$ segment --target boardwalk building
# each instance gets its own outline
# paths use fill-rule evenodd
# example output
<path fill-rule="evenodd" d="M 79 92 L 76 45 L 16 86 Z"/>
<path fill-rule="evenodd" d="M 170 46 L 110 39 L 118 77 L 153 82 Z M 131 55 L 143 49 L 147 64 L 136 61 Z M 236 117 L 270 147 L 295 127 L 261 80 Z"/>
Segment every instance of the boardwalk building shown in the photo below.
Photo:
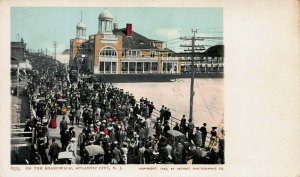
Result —
<path fill-rule="evenodd" d="M 133 31 L 133 25 L 128 22 L 125 28 L 119 29 L 117 24 L 113 22 L 113 15 L 106 9 L 98 16 L 98 33 L 90 36 L 86 37 L 86 26 L 81 20 L 76 27 L 76 38 L 70 40 L 70 64 L 71 68 L 84 72 L 96 74 L 156 74 L 173 73 L 177 74 L 188 71 L 190 67 L 190 55 L 182 53 L 176 53 L 166 48 L 163 48 L 163 42 L 159 40 L 150 39 L 140 34 Z M 198 54 L 201 59 L 194 67 L 205 68 L 207 69 L 197 69 L 202 72 L 211 71 L 222 71 L 223 65 L 223 56 L 221 55 L 214 57 L 206 55 L 209 53 Z M 217 70 L 211 69 L 216 65 Z M 209 63 L 205 64 L 204 65 L 204 61 Z"/>

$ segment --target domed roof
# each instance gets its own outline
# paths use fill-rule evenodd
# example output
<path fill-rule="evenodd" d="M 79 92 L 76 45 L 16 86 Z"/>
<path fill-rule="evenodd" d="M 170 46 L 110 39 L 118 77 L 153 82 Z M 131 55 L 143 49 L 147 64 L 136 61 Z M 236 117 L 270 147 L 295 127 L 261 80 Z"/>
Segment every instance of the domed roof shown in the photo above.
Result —
<path fill-rule="evenodd" d="M 78 23 L 76 27 L 79 28 L 86 28 L 86 26 L 82 21 Z"/>
<path fill-rule="evenodd" d="M 101 13 L 100 14 L 98 18 L 100 20 L 113 20 L 113 17 L 111 13 L 105 8 L 103 12 Z"/>

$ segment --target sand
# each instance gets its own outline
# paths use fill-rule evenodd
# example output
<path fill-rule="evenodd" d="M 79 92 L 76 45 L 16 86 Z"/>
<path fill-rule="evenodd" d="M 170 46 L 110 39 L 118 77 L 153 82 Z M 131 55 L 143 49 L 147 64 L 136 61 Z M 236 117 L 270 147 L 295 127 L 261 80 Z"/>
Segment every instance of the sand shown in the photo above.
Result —
<path fill-rule="evenodd" d="M 133 94 L 138 101 L 141 97 L 148 98 L 148 100 L 153 101 L 156 109 L 160 109 L 163 104 L 170 109 L 173 116 L 180 119 L 184 113 L 188 119 L 189 115 L 190 89 L 190 79 L 179 79 L 174 82 L 155 82 L 133 83 L 118 83 L 114 85 L 127 91 Z M 224 79 L 195 79 L 194 89 L 195 95 L 194 94 L 193 120 L 196 126 L 202 126 L 203 122 L 207 123 L 208 130 L 210 130 L 212 126 L 218 126 L 224 122 L 223 117 L 224 119 Z"/>

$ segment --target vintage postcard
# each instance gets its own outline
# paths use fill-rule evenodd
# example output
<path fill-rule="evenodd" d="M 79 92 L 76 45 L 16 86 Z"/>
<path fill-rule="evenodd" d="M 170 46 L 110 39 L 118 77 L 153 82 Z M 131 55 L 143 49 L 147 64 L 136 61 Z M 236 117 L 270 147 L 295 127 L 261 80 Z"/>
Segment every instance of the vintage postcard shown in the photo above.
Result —
<path fill-rule="evenodd" d="M 298 1 L 257 1 L 253 3 L 240 1 L 190 2 L 177 1 L 142 3 L 140 1 L 120 2 L 70 1 L 65 3 L 33 1 L 22 2 L 16 1 L 2 1 L 1 34 L 5 65 L 0 67 L 7 79 L 1 79 L 1 94 L 6 102 L 0 106 L 4 116 L 1 122 L 3 133 L 1 131 L 1 176 L 12 176 L 68 175 L 77 176 L 118 176 L 125 174 L 132 176 L 272 176 L 299 176 L 299 137 L 296 132 L 299 121 L 299 45 L 299 23 Z"/>

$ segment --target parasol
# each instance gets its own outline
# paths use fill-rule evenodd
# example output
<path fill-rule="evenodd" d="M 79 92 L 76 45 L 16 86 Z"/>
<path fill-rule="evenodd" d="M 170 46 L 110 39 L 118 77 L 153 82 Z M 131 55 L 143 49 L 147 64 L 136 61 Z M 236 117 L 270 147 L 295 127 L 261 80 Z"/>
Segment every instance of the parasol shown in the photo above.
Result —
<path fill-rule="evenodd" d="M 168 132 L 167 133 L 174 137 L 183 136 L 185 135 L 179 131 L 175 130 L 168 130 Z"/>
<path fill-rule="evenodd" d="M 60 152 L 58 156 L 58 159 L 72 159 L 73 157 L 73 156 L 72 152 L 63 151 L 65 152 Z"/>
<path fill-rule="evenodd" d="M 86 146 L 85 148 L 89 155 L 89 156 L 93 156 L 101 154 L 104 154 L 104 151 L 102 147 L 98 145 L 88 145 L 90 146 Z"/>

